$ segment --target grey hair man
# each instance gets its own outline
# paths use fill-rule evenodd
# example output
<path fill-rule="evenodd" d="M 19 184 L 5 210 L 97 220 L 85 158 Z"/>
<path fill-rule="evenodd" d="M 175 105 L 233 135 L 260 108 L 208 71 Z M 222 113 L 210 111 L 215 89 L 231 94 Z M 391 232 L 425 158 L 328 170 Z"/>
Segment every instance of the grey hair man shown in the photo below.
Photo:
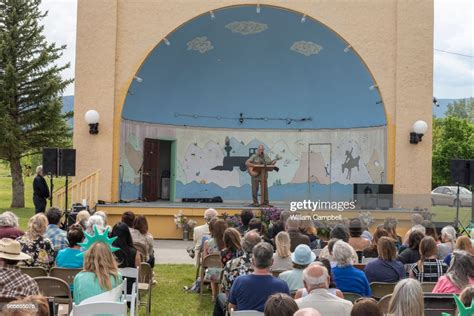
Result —
<path fill-rule="evenodd" d="M 36 169 L 36 175 L 33 181 L 33 200 L 35 207 L 35 213 L 43 212 L 44 214 L 47 204 L 47 200 L 50 196 L 50 192 L 47 184 L 43 174 L 43 167 L 39 165 Z"/>
<path fill-rule="evenodd" d="M 352 306 L 351 302 L 340 298 L 330 292 L 329 293 L 330 276 L 326 267 L 318 263 L 311 263 L 303 272 L 303 278 L 304 286 L 309 294 L 295 301 L 300 309 L 307 308 L 315 308 L 323 315 L 345 315 L 349 316 L 351 312 Z"/>
<path fill-rule="evenodd" d="M 0 214 L 0 238 L 10 238 L 15 240 L 17 238 L 23 235 L 25 233 L 17 227 L 20 225 L 18 223 L 18 218 L 13 212 L 7 211 Z"/>
<path fill-rule="evenodd" d="M 208 208 L 204 213 L 204 219 L 205 223 L 203 225 L 197 226 L 194 228 L 193 232 L 194 252 L 197 256 L 196 257 L 196 265 L 198 265 L 199 257 L 199 253 L 201 250 L 203 242 L 203 238 L 210 235 L 209 227 L 209 223 L 210 223 L 212 219 L 218 216 L 218 212 L 214 209 L 212 208 Z"/>

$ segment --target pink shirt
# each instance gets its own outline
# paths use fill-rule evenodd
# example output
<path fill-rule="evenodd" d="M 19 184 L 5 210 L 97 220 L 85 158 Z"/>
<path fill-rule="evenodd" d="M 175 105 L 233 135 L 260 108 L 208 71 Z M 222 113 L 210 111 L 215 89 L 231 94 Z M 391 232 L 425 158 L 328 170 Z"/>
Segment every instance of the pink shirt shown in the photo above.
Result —
<path fill-rule="evenodd" d="M 438 279 L 438 281 L 433 289 L 432 293 L 447 293 L 460 294 L 462 290 L 458 288 L 444 275 Z M 472 285 L 474 285 L 474 279 L 470 277 L 470 282 L 468 282 Z"/>

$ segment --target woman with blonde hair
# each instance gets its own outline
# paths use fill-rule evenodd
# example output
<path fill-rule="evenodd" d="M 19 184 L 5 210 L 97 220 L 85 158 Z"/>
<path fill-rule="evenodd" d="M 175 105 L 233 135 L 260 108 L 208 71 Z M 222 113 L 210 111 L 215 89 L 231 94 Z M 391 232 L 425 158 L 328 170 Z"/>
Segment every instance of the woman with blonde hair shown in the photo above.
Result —
<path fill-rule="evenodd" d="M 392 316 L 424 316 L 424 305 L 423 290 L 420 283 L 414 279 L 404 279 L 399 281 L 395 287 L 393 292 L 392 297 L 389 303 L 388 314 Z"/>
<path fill-rule="evenodd" d="M 119 272 L 117 263 L 108 245 L 102 242 L 96 242 L 84 253 L 84 266 L 83 271 L 79 272 L 74 279 L 74 304 L 80 304 L 85 299 L 111 290 L 122 283 L 122 277 L 120 272 Z"/>
<path fill-rule="evenodd" d="M 273 256 L 273 264 L 271 268 L 274 271 L 281 271 L 290 270 L 294 267 L 291 258 L 291 252 L 290 250 L 291 246 L 290 235 L 286 232 L 282 231 L 277 234 L 275 238 L 276 251 Z"/>
<path fill-rule="evenodd" d="M 86 210 L 81 210 L 83 211 L 78 212 L 76 218 L 76 224 L 78 224 L 84 229 L 82 230 L 86 230 L 87 222 L 90 217 L 90 213 Z"/>
<path fill-rule="evenodd" d="M 38 213 L 29 219 L 27 232 L 16 240 L 21 244 L 21 251 L 29 255 L 31 258 L 22 262 L 27 266 L 39 266 L 48 270 L 54 265 L 55 254 L 53 246 L 50 240 L 43 237 L 48 225 L 48 221 L 46 217 L 43 213 Z"/>
<path fill-rule="evenodd" d="M 455 245 L 454 250 L 462 250 L 468 252 L 469 254 L 474 255 L 474 248 L 473 246 L 470 238 L 466 236 L 460 236 L 457 240 Z M 449 266 L 452 258 L 452 254 L 450 254 L 444 259 L 444 263 L 448 266 Z"/>

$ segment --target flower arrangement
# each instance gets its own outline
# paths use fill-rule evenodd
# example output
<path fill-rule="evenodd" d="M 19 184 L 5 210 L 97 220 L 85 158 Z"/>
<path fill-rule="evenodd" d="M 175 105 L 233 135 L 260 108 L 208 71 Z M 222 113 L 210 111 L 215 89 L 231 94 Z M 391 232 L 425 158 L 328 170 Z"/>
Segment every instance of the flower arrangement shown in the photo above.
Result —
<path fill-rule="evenodd" d="M 223 213 L 222 216 L 224 220 L 226 220 L 230 228 L 231 227 L 235 227 L 233 228 L 240 227 L 242 224 L 240 216 L 241 215 L 230 215 L 227 213 Z"/>
<path fill-rule="evenodd" d="M 176 214 L 174 214 L 174 221 L 177 229 L 180 228 L 181 228 L 186 231 L 192 230 L 196 225 L 198 223 L 194 220 L 190 219 L 185 216 L 184 215 L 182 210 L 178 210 L 180 211 Z"/>
<path fill-rule="evenodd" d="M 274 208 L 263 208 L 260 213 L 260 217 L 263 224 L 264 222 L 267 226 L 267 227 L 272 223 L 278 221 L 280 218 L 281 212 L 283 211 L 282 209 Z"/>

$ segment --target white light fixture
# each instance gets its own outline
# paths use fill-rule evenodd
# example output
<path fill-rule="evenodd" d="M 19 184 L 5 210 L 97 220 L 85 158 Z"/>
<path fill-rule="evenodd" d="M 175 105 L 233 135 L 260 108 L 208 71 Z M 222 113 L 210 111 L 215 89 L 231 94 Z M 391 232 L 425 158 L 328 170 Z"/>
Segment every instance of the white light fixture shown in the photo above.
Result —
<path fill-rule="evenodd" d="M 375 84 L 370 86 L 369 85 L 369 90 L 373 90 L 379 87 Z"/>
<path fill-rule="evenodd" d="M 349 51 L 352 47 L 353 46 L 349 45 L 345 47 L 343 51 L 345 52 L 343 53 L 348 53 Z"/>
<path fill-rule="evenodd" d="M 163 39 L 163 40 L 166 45 L 169 46 L 170 46 L 170 41 L 166 38 Z"/>
<path fill-rule="evenodd" d="M 98 129 L 100 116 L 98 112 L 95 110 L 90 110 L 86 112 L 84 117 L 86 122 L 89 126 L 89 133 L 94 135 L 97 134 L 98 134 Z"/>
<path fill-rule="evenodd" d="M 256 13 L 260 13 L 261 11 L 260 4 L 257 4 L 256 9 Z"/>
<path fill-rule="evenodd" d="M 213 11 L 211 11 L 213 10 L 209 11 L 212 21 L 213 20 L 215 19 L 215 15 Z"/>
<path fill-rule="evenodd" d="M 426 132 L 428 128 L 428 124 L 424 121 L 422 120 L 418 120 L 413 124 L 412 128 L 413 130 L 410 134 L 410 143 L 413 144 L 417 144 L 422 141 L 423 136 Z"/>
<path fill-rule="evenodd" d="M 303 15 L 301 19 L 301 23 L 304 23 L 306 20 L 306 15 Z"/>
<path fill-rule="evenodd" d="M 143 81 L 144 80 L 140 77 L 136 76 L 134 76 L 134 78 L 138 83 L 142 83 Z"/>

